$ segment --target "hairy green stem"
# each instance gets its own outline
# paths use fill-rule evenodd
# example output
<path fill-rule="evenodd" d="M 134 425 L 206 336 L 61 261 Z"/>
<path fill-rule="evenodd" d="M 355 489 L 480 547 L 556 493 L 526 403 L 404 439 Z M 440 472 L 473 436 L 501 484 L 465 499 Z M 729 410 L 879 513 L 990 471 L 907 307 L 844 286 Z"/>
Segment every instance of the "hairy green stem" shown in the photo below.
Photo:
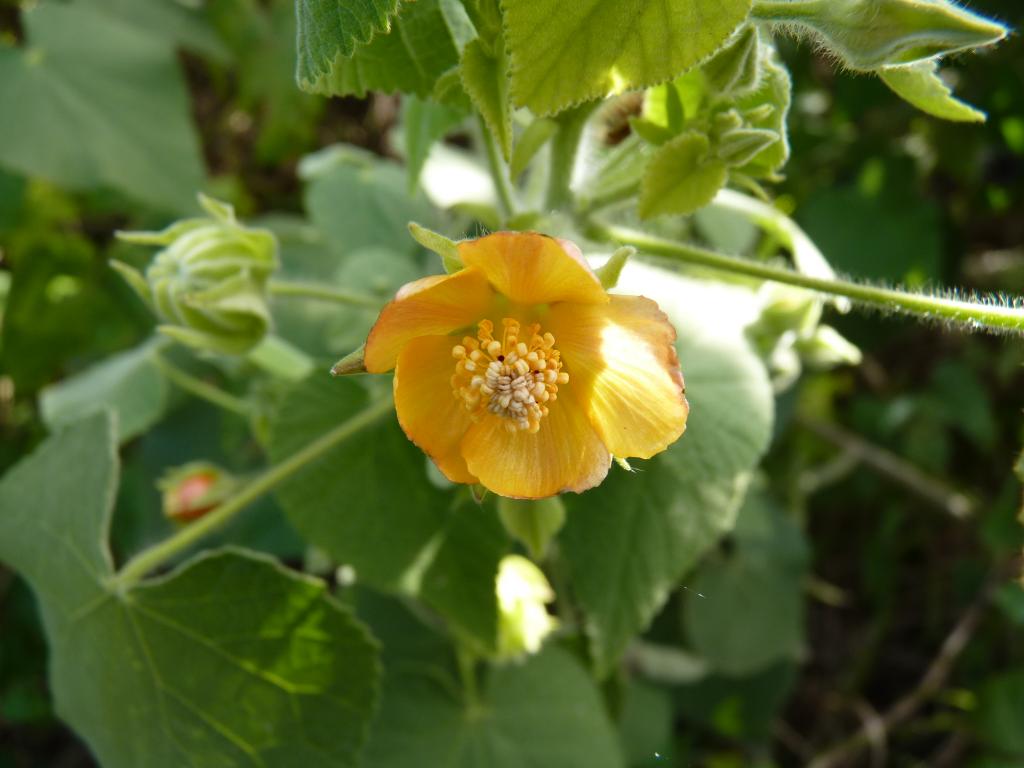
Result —
<path fill-rule="evenodd" d="M 604 190 L 592 196 L 581 200 L 578 210 L 578 214 L 585 217 L 608 207 L 628 200 L 636 196 L 640 189 L 640 181 L 631 183 Z"/>
<path fill-rule="evenodd" d="M 579 146 L 587 121 L 598 105 L 598 100 L 579 105 L 560 114 L 556 119 L 559 127 L 551 141 L 548 183 L 545 204 L 548 209 L 566 209 L 572 201 L 571 184 L 577 161 Z"/>
<path fill-rule="evenodd" d="M 586 234 L 594 239 L 622 245 L 631 245 L 642 251 L 696 266 L 790 285 L 829 295 L 841 296 L 871 307 L 907 314 L 925 319 L 950 323 L 968 330 L 1024 335 L 1024 309 L 1014 306 L 993 305 L 874 286 L 842 280 L 812 276 L 742 258 L 724 255 L 697 246 L 675 242 L 627 228 L 595 224 L 586 227 Z"/>
<path fill-rule="evenodd" d="M 281 281 L 273 280 L 268 283 L 268 289 L 270 293 L 277 296 L 306 298 L 374 309 L 378 310 L 383 306 L 384 302 L 376 298 L 325 285 L 309 282 Z"/>
<path fill-rule="evenodd" d="M 251 503 L 289 478 L 336 446 L 387 415 L 392 411 L 392 398 L 386 396 L 308 444 L 286 459 L 266 470 L 236 494 L 194 522 L 189 524 L 167 539 L 143 551 L 127 562 L 111 580 L 110 585 L 117 590 L 127 590 L 150 572 L 188 549 L 207 535 L 223 527 Z"/>
<path fill-rule="evenodd" d="M 507 220 L 515 214 L 516 210 L 514 199 L 514 194 L 508 174 L 508 169 L 501 157 L 495 140 L 482 116 L 478 114 L 478 121 L 479 129 L 484 146 L 490 174 L 492 178 L 498 199 L 499 206 L 503 217 Z"/>
<path fill-rule="evenodd" d="M 251 408 L 246 401 L 196 377 L 179 368 L 158 354 L 154 354 L 152 359 L 164 375 L 174 384 L 183 390 L 218 407 L 242 416 L 251 416 Z"/>

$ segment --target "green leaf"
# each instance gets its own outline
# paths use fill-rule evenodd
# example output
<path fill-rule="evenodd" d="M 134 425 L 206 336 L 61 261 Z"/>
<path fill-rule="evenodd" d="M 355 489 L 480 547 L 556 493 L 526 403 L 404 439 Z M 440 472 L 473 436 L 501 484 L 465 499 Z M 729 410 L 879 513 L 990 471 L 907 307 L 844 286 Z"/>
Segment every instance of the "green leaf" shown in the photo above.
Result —
<path fill-rule="evenodd" d="M 155 358 L 164 343 L 158 340 L 151 340 L 136 348 L 107 358 L 78 374 L 43 390 L 40 396 L 40 409 L 47 426 L 52 430 L 77 420 L 91 412 L 108 408 L 117 413 L 118 439 L 123 442 L 144 432 L 161 418 L 167 406 L 169 389 L 167 382 Z"/>
<path fill-rule="evenodd" d="M 744 118 L 744 127 L 751 130 L 759 130 L 771 132 L 777 136 L 777 142 L 770 143 L 736 170 L 756 178 L 769 177 L 782 167 L 788 159 L 790 150 L 787 134 L 786 120 L 790 109 L 792 85 L 788 71 L 781 63 L 774 49 L 768 45 L 762 45 L 759 63 L 759 83 L 757 88 L 740 96 L 735 102 L 735 107 Z"/>
<path fill-rule="evenodd" d="M 729 166 L 744 166 L 752 161 L 767 148 L 779 141 L 779 134 L 771 130 L 751 128 L 740 128 L 728 132 L 721 137 L 718 143 L 717 152 L 719 158 Z"/>
<path fill-rule="evenodd" d="M 23 14 L 29 45 L 24 49 L 0 48 L 0 103 L 19 107 L 0 111 L 0 165 L 72 188 L 111 187 L 161 210 L 177 212 L 192 210 L 196 189 L 204 184 L 204 172 L 198 142 L 190 120 L 189 100 L 173 49 L 138 35 L 134 29 L 81 6 L 43 3 Z"/>
<path fill-rule="evenodd" d="M 646 3 L 633 0 L 582 0 L 568 4 L 556 0 L 508 1 L 504 2 L 506 42 L 512 59 L 512 92 L 515 102 L 545 116 L 581 102 L 628 89 L 649 86 L 674 77 L 714 53 L 748 15 L 751 0 L 670 0 L 660 3 Z"/>
<path fill-rule="evenodd" d="M 524 172 L 534 157 L 558 130 L 558 121 L 546 118 L 538 118 L 533 120 L 519 138 L 514 147 L 510 163 L 509 171 L 511 178 L 516 179 Z"/>
<path fill-rule="evenodd" d="M 454 504 L 453 495 L 434 486 L 427 477 L 425 457 L 393 421 L 367 430 L 362 440 L 343 444 L 311 464 L 279 488 L 278 497 L 288 518 L 308 542 L 355 570 L 357 580 L 378 588 L 415 594 L 447 620 L 451 630 L 483 653 L 494 651 L 498 637 L 498 612 L 495 588 L 499 562 L 510 544 L 495 512 L 470 503 Z M 364 407 L 369 397 L 366 389 L 353 382 L 317 374 L 288 392 L 270 423 L 270 458 L 277 463 Z"/>
<path fill-rule="evenodd" d="M 734 92 L 742 93 L 750 90 L 758 83 L 759 55 L 760 45 L 756 25 L 747 25 L 729 44 L 702 66 L 710 90 L 718 95 Z"/>
<path fill-rule="evenodd" d="M 496 590 L 496 580 L 500 559 L 507 553 L 510 543 L 494 511 L 467 499 L 456 507 L 439 535 L 443 537 L 420 585 L 419 594 L 422 600 L 444 617 L 453 633 L 480 655 L 494 653 L 498 637 L 498 612 Z"/>
<path fill-rule="evenodd" d="M 409 191 L 415 190 L 418 186 L 420 174 L 434 144 L 442 138 L 463 120 L 464 116 L 461 112 L 444 105 L 421 99 L 415 96 L 410 96 L 403 99 L 402 112 L 402 124 Z"/>
<path fill-rule="evenodd" d="M 797 679 L 797 664 L 781 663 L 756 674 L 739 678 L 720 675 L 708 676 L 693 684 L 675 688 L 673 697 L 676 711 L 687 723 L 697 723 L 730 739 L 752 743 L 763 743 L 769 740 L 777 724 L 780 711 L 787 701 Z"/>
<path fill-rule="evenodd" d="M 626 294 L 641 294 L 656 300 L 673 322 L 679 335 L 677 347 L 692 409 L 686 431 L 677 443 L 649 462 L 631 461 L 635 473 L 613 470 L 600 488 L 578 497 L 564 496 L 569 513 L 561 540 L 575 592 L 586 614 L 586 628 L 599 672 L 608 671 L 637 632 L 647 625 L 688 570 L 733 526 L 749 475 L 769 443 L 772 428 L 773 398 L 767 372 L 744 338 L 744 327 L 756 313 L 756 301 L 750 291 L 704 281 L 692 281 L 634 261 L 625 266 L 617 291 Z"/>
<path fill-rule="evenodd" d="M 349 56 L 340 53 L 323 67 L 314 71 L 303 71 L 300 57 L 299 85 L 305 90 L 325 95 L 352 95 L 363 96 L 370 91 L 413 93 L 424 98 L 430 95 L 439 77 L 458 62 L 460 49 L 472 37 L 472 26 L 459 0 L 416 0 L 403 3 L 388 32 L 376 35 L 370 42 L 356 46 Z M 339 5 L 338 0 L 332 0 L 332 5 Z"/>
<path fill-rule="evenodd" d="M 662 145 L 651 157 L 642 181 L 639 208 L 641 217 L 646 218 L 666 214 L 689 214 L 709 203 L 728 180 L 728 171 L 725 163 L 710 154 L 711 145 L 707 137 L 695 132 L 687 132 Z"/>
<path fill-rule="evenodd" d="M 879 70 L 878 74 L 885 84 L 903 99 L 919 109 L 933 116 L 947 120 L 961 122 L 985 122 L 987 115 L 953 96 L 950 87 L 945 84 L 939 76 L 937 62 L 933 60 L 907 66 L 886 68 Z"/>
<path fill-rule="evenodd" d="M 495 138 L 505 160 L 510 160 L 513 136 L 512 129 L 512 106 L 509 94 L 508 60 L 505 52 L 503 40 L 499 37 L 493 46 L 488 47 L 478 38 L 467 44 L 462 53 L 460 68 L 462 83 L 477 110 L 481 114 L 488 129 Z"/>
<path fill-rule="evenodd" d="M 415 672 L 413 666 L 396 663 L 386 673 L 386 683 L 381 712 L 373 728 L 364 761 L 365 768 L 407 768 L 413 764 L 441 768 L 521 768 L 525 766 L 557 766 L 561 768 L 621 768 L 624 763 L 614 729 L 608 720 L 598 690 L 579 664 L 563 650 L 550 647 L 522 664 L 491 668 L 479 707 L 466 706 L 437 667 Z"/>
<path fill-rule="evenodd" d="M 427 478 L 425 457 L 406 437 L 394 420 L 363 432 L 362 440 L 343 443 L 306 467 L 278 489 L 277 497 L 293 525 L 307 540 L 339 562 L 353 566 L 359 580 L 384 588 L 416 587 L 422 568 L 430 562 L 451 503 L 449 494 L 434 487 Z M 324 372 L 291 389 L 272 418 L 269 450 L 272 461 L 282 460 L 365 407 L 371 397 L 364 388 L 350 379 L 333 379 Z"/>
<path fill-rule="evenodd" d="M 799 529 L 761 492 L 749 494 L 737 522 L 735 550 L 728 558 L 711 560 L 702 566 L 686 600 L 686 628 L 694 649 L 710 662 L 718 672 L 733 676 L 746 676 L 784 660 L 796 661 L 803 648 L 802 586 L 807 555 Z M 744 632 L 736 632 L 737 616 L 743 616 Z"/>
<path fill-rule="evenodd" d="M 673 758 L 674 745 L 673 730 L 673 707 L 669 691 L 633 680 L 626 689 L 620 729 L 623 743 L 627 753 L 629 765 L 638 768 L 649 766 L 659 768 L 664 764 L 669 765 L 677 764 Z"/>
<path fill-rule="evenodd" d="M 106 541 L 118 472 L 113 425 L 107 414 L 95 414 L 50 439 L 0 481 L 0 555 L 29 581 L 38 597 L 51 650 L 50 680 L 58 712 L 83 738 L 106 768 L 173 768 L 184 765 L 294 765 L 296 760 L 328 766 L 355 766 L 376 696 L 376 645 L 348 611 L 327 596 L 323 582 L 289 572 L 271 559 L 237 550 L 202 555 L 167 576 L 119 592 L 109 588 L 112 564 Z"/>
<path fill-rule="evenodd" d="M 283 339 L 273 334 L 268 334 L 255 346 L 246 353 L 245 358 L 262 370 L 282 380 L 292 382 L 301 381 L 312 373 L 315 366 L 313 360 L 301 350 Z"/>
<path fill-rule="evenodd" d="M 976 728 L 982 740 L 990 746 L 1009 757 L 1019 760 L 1024 760 L 1024 732 L 1021 728 L 1021 724 L 1024 720 L 1024 667 L 1015 667 L 991 678 L 981 687 L 978 710 L 975 715 Z"/>
<path fill-rule="evenodd" d="M 302 88 L 312 90 L 312 84 L 324 77 L 330 72 L 339 56 L 350 57 L 359 44 L 367 44 L 376 34 L 388 32 L 393 18 L 398 12 L 402 0 L 297 0 L 295 7 L 298 28 L 297 39 L 298 54 L 296 78 Z"/>
<path fill-rule="evenodd" d="M 190 3 L 161 0 L 76 0 L 77 5 L 92 9 L 107 16 L 114 21 L 119 21 L 160 42 L 178 45 L 198 53 L 220 59 L 226 58 L 227 51 L 208 21 L 201 7 Z"/>
<path fill-rule="evenodd" d="M 526 546 L 532 558 L 537 561 L 542 561 L 546 556 L 549 545 L 565 524 L 566 516 L 565 506 L 560 498 L 556 496 L 546 499 L 527 501 L 498 497 L 497 504 L 499 518 L 507 531 Z"/>
<path fill-rule="evenodd" d="M 413 239 L 425 248 L 436 254 L 440 257 L 446 273 L 451 274 L 462 269 L 464 265 L 459 254 L 456 242 L 438 233 L 421 226 L 415 222 L 410 222 L 407 227 Z"/>
<path fill-rule="evenodd" d="M 947 0 L 765 0 L 758 0 L 753 8 L 755 18 L 810 34 L 850 69 L 865 71 L 930 59 L 941 55 L 992 44 L 1004 38 L 1008 32 L 1004 26 Z"/>
<path fill-rule="evenodd" d="M 389 248 L 398 253 L 414 253 L 418 247 L 408 233 L 407 226 L 410 221 L 417 221 L 430 228 L 437 216 L 421 194 L 409 194 L 402 168 L 396 164 L 344 149 L 326 150 L 307 160 L 303 175 L 308 184 L 305 191 L 305 207 L 312 221 L 320 230 L 336 253 L 345 254 L 371 246 Z"/>
<path fill-rule="evenodd" d="M 117 483 L 118 474 L 114 426 L 108 413 L 100 411 L 46 441 L 32 454 L 17 464 L 0 480 L 0 559 L 9 564 L 27 580 L 48 610 L 67 615 L 96 596 L 100 588 L 99 581 L 112 572 L 112 561 L 104 542 Z M 60 558 L 63 567 L 52 567 L 55 558 Z"/>

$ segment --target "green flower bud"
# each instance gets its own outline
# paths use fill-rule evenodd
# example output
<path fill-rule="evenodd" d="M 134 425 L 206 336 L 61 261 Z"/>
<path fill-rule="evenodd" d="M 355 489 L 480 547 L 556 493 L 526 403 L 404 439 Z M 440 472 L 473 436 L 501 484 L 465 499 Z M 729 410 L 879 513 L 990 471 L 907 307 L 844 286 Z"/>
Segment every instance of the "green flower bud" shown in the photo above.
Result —
<path fill-rule="evenodd" d="M 157 330 L 179 342 L 198 349 L 227 354 L 242 354 L 261 342 L 270 327 L 271 319 L 267 303 L 267 282 L 278 265 L 276 240 L 269 231 L 240 226 L 231 206 L 200 195 L 200 203 L 211 217 L 182 220 L 160 232 L 118 233 L 118 237 L 129 242 L 164 246 L 143 275 L 128 265 L 117 263 L 113 265 L 165 323 Z"/>
<path fill-rule="evenodd" d="M 748 25 L 724 48 L 702 66 L 709 88 L 716 94 L 736 93 L 749 91 L 757 86 L 759 71 L 758 33 L 754 26 Z"/>
<path fill-rule="evenodd" d="M 777 337 L 789 332 L 795 332 L 796 336 L 805 337 L 812 333 L 821 318 L 823 301 L 815 295 L 804 290 L 774 283 L 765 283 L 760 289 L 758 295 L 762 302 L 763 309 L 756 329 L 759 333 Z"/>
<path fill-rule="evenodd" d="M 830 326 L 822 325 L 815 329 L 814 333 L 808 338 L 798 341 L 796 347 L 803 361 L 813 368 L 822 369 L 828 369 L 841 365 L 858 365 L 862 359 L 862 353 L 858 347 L 846 339 L 836 330 Z"/>
<path fill-rule="evenodd" d="M 1007 32 L 1006 27 L 946 0 L 758 0 L 754 5 L 753 14 L 755 18 L 806 32 L 817 38 L 849 68 L 867 71 L 924 60 L 950 53 L 995 43 L 1004 38 Z"/>
<path fill-rule="evenodd" d="M 545 638 L 557 627 L 557 620 L 547 612 L 545 605 L 554 600 L 554 594 L 542 571 L 528 559 L 518 555 L 508 555 L 500 562 L 496 588 L 499 607 L 498 658 L 506 660 L 517 659 L 538 652 Z"/>

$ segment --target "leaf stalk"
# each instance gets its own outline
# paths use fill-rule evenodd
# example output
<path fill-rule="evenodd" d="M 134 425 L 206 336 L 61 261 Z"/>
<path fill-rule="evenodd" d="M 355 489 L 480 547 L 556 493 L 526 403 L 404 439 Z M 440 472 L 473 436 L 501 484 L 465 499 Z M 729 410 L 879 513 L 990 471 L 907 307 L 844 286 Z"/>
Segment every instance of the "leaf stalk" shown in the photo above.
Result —
<path fill-rule="evenodd" d="M 1024 309 L 1017 300 L 1008 301 L 1005 305 L 988 304 L 834 279 L 801 274 L 792 270 L 719 253 L 693 245 L 668 240 L 628 228 L 592 223 L 585 228 L 586 234 L 593 239 L 620 245 L 630 245 L 648 253 L 695 266 L 786 284 L 824 294 L 845 297 L 855 302 L 885 311 L 899 312 L 923 319 L 944 322 L 969 331 L 984 331 L 997 334 L 1024 335 Z"/>
<path fill-rule="evenodd" d="M 387 395 L 310 443 L 286 459 L 269 468 L 241 490 L 205 515 L 165 540 L 141 552 L 126 563 L 111 579 L 109 585 L 116 590 L 123 591 L 132 587 L 153 570 L 177 556 L 211 533 L 222 528 L 250 504 L 288 479 L 338 445 L 392 412 L 392 397 Z"/>

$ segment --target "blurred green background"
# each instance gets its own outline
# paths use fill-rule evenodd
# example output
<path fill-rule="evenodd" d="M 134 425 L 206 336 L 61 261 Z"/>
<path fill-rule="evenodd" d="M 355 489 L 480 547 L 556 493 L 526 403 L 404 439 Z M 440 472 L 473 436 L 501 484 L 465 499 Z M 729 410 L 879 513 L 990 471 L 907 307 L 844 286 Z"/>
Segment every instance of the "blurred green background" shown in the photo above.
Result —
<path fill-rule="evenodd" d="M 631 696 L 626 711 L 636 765 L 801 765 L 878 715 L 867 702 L 885 706 L 915 692 L 925 671 L 937 663 L 941 693 L 888 730 L 887 765 L 1024 767 L 1024 593 L 1005 583 L 1022 548 L 1020 484 L 1010 475 L 1024 439 L 1021 418 L 1024 347 L 1016 340 L 965 335 L 900 319 L 855 313 L 828 319 L 866 353 L 862 367 L 806 376 L 780 399 L 776 439 L 765 466 L 774 493 L 799 508 L 804 530 L 782 539 L 813 574 L 794 609 L 803 615 L 803 635 L 779 639 L 786 653 L 768 666 Z M 0 78 L 0 104 L 48 131 L 35 149 L 0 138 L 0 473 L 44 436 L 35 398 L 44 386 L 145 338 L 153 324 L 147 312 L 105 262 L 123 249 L 111 240 L 117 227 L 160 226 L 192 198 L 177 191 L 202 171 L 180 160 L 198 140 L 212 193 L 233 201 L 245 217 L 311 210 L 296 172 L 300 157 L 331 143 L 346 142 L 392 157 L 400 103 L 392 96 L 324 100 L 298 92 L 293 81 L 294 25 L 291 0 L 211 0 L 203 16 L 149 10 L 166 6 L 79 0 L 119 16 L 147 46 L 162 107 L 153 112 L 123 100 L 131 95 L 83 81 L 83 93 L 116 121 L 85 113 L 62 125 L 59 115 L 34 114 Z M 1024 294 L 1024 44 L 1015 36 L 995 50 L 946 62 L 961 98 L 990 112 L 986 126 L 945 123 L 926 117 L 894 97 L 878 79 L 839 72 L 807 47 L 779 43 L 794 78 L 795 100 L 789 123 L 793 153 L 778 197 L 840 272 L 913 286 L 958 285 L 970 290 Z M 46 691 L 46 649 L 31 595 L 22 582 L 0 567 L 0 767 L 93 765 L 86 750 L 55 718 Z M 206 436 L 237 462 L 253 461 L 206 407 L 181 407 L 173 426 L 129 446 L 115 542 L 138 541 L 137 526 L 157 507 L 147 480 L 155 466 L 190 457 L 190 447 Z M 701 570 L 683 600 L 672 600 L 650 633 L 675 635 L 681 615 L 701 624 L 743 621 L 748 644 L 772 635 L 772 618 L 793 598 L 754 591 L 750 616 L 715 615 L 694 596 L 723 575 Z M 101 192 L 24 176 L 31 152 L 49 153 L 39 163 L 64 163 L 83 147 L 108 145 L 93 165 L 72 171 L 110 182 Z M 1018 0 L 973 0 L 972 7 L 1022 29 L 1024 9 Z M 16 45 L 26 37 L 18 7 L 0 6 L 0 40 Z M 967 649 L 946 667 L 940 650 L 955 626 L 964 627 Z M 658 758 L 641 745 L 658 742 L 665 727 L 675 735 L 676 755 Z M 261 521 L 276 514 L 269 502 L 236 533 L 258 539 Z M 165 157 L 120 152 L 138 134 Z M 274 546 L 294 556 L 299 544 L 278 539 Z M 850 764 L 868 765 L 870 749 Z M 393 235 L 404 239 L 399 215 Z"/>

